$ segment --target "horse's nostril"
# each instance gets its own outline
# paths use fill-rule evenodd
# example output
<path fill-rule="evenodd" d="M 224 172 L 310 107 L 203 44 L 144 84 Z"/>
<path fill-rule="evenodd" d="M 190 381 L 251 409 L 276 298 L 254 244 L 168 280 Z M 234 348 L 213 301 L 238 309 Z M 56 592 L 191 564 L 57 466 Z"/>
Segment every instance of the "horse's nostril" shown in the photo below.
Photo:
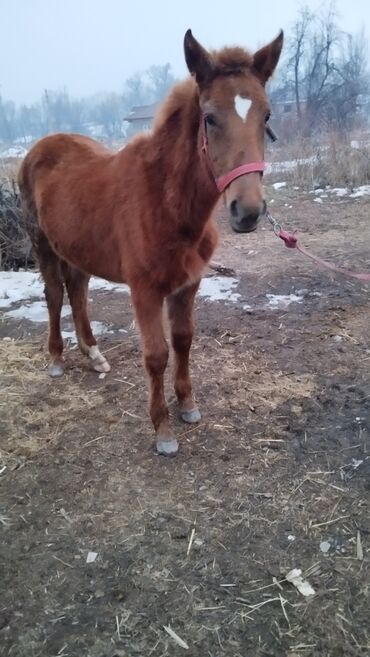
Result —
<path fill-rule="evenodd" d="M 238 218 L 238 204 L 237 200 L 233 200 L 230 205 L 230 211 L 231 215 L 235 218 Z"/>

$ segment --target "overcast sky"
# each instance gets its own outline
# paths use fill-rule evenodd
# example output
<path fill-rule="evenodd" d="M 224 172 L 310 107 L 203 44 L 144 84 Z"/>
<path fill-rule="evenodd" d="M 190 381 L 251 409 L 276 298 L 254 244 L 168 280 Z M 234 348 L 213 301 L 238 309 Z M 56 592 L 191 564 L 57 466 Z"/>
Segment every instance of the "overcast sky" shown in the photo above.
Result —
<path fill-rule="evenodd" d="M 72 95 L 78 97 L 104 91 L 121 91 L 125 78 L 154 64 L 171 63 L 176 76 L 182 77 L 186 74 L 182 45 L 184 32 L 190 27 L 197 38 L 208 47 L 216 48 L 225 45 L 242 45 L 252 50 L 274 38 L 281 27 L 287 31 L 296 17 L 301 3 L 296 0 L 0 0 L 0 92 L 3 97 L 20 102 L 30 102 L 38 99 L 45 89 L 59 89 L 66 86 Z M 337 0 L 336 4 L 342 29 L 354 33 L 364 27 L 370 40 L 370 0 Z M 323 2 L 308 2 L 311 9 L 322 6 Z"/>

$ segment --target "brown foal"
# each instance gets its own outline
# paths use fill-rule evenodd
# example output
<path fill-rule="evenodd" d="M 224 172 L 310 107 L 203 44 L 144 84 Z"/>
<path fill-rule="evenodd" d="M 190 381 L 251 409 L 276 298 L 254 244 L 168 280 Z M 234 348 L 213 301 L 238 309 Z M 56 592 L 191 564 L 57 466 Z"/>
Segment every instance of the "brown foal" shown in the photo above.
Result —
<path fill-rule="evenodd" d="M 175 86 L 160 110 L 151 133 L 137 136 L 123 150 L 114 153 L 90 138 L 78 135 L 56 134 L 42 139 L 30 150 L 21 167 L 19 179 L 26 223 L 43 276 L 49 317 L 50 376 L 63 375 L 63 345 L 60 324 L 64 285 L 69 296 L 80 350 L 89 357 L 93 369 L 99 372 L 109 372 L 109 364 L 98 348 L 92 332 L 87 312 L 88 281 L 91 275 L 129 284 L 143 343 L 144 359 L 150 382 L 150 414 L 156 433 L 158 452 L 168 455 L 176 453 L 178 446 L 170 427 L 163 380 L 169 352 L 163 328 L 163 304 L 167 300 L 175 362 L 175 387 L 182 419 L 191 423 L 199 421 L 200 414 L 195 404 L 189 372 L 189 354 L 193 332 L 192 315 L 194 300 L 203 272 L 216 246 L 217 234 L 211 214 L 223 190 L 234 231 L 247 232 L 255 229 L 264 207 L 262 180 L 265 131 L 270 112 L 264 87 L 279 59 L 283 41 L 283 34 L 253 55 L 240 48 L 228 48 L 210 53 L 199 44 L 189 29 L 184 38 L 185 59 L 192 77 Z"/>

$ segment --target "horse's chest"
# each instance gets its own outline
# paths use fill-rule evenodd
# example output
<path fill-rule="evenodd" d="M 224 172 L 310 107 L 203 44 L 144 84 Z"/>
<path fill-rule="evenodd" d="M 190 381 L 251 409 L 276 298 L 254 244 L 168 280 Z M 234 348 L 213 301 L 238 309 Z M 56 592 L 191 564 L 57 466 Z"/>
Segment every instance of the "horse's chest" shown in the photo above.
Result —
<path fill-rule="evenodd" d="M 195 248 L 186 249 L 184 252 L 173 259 L 172 291 L 189 286 L 199 281 L 202 277 L 206 266 L 211 257 L 216 245 L 217 234 L 213 240 L 208 233 Z"/>

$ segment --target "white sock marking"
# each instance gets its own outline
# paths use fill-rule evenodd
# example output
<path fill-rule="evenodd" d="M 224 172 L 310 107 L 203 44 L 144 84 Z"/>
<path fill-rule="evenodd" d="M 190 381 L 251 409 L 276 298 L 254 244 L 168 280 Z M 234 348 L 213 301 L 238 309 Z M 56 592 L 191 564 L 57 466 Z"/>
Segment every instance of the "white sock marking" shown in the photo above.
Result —
<path fill-rule="evenodd" d="M 237 113 L 243 121 L 244 122 L 246 122 L 249 110 L 252 104 L 252 102 L 250 99 L 241 97 L 240 95 L 236 95 L 234 101 L 235 105 L 235 109 Z"/>
<path fill-rule="evenodd" d="M 106 360 L 99 350 L 99 349 L 96 345 L 89 347 L 89 358 L 93 361 L 100 363 L 104 362 Z"/>
<path fill-rule="evenodd" d="M 110 366 L 105 357 L 101 353 L 96 345 L 89 347 L 88 354 L 92 364 L 94 370 L 100 372 L 106 373 L 110 371 Z"/>

